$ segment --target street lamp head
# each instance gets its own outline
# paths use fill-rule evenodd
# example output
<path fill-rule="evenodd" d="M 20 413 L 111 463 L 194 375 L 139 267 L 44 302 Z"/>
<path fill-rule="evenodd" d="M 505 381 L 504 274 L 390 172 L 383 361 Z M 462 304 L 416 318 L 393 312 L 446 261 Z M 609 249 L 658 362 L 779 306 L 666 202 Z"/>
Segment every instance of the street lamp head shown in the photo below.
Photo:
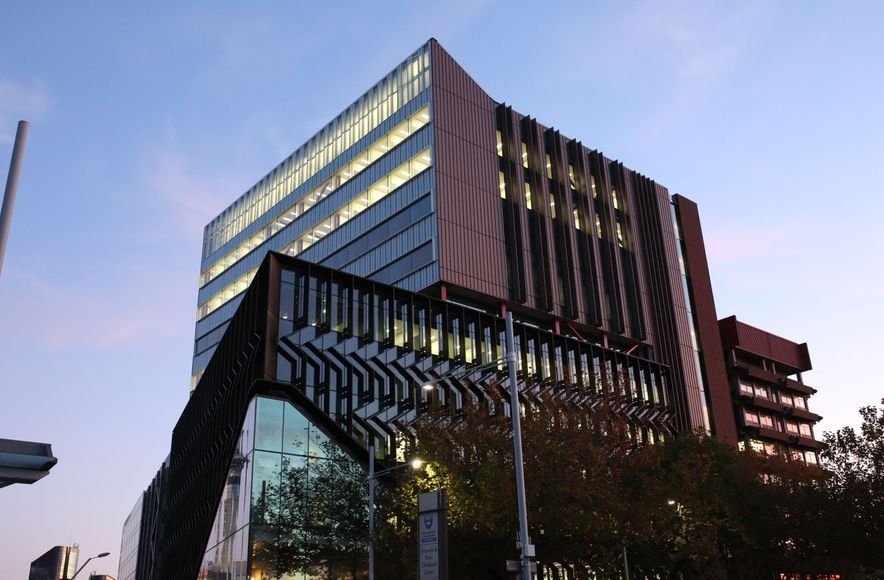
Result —
<path fill-rule="evenodd" d="M 110 552 L 104 552 L 97 555 L 96 558 L 102 558 L 110 555 Z"/>
<path fill-rule="evenodd" d="M 670 500 L 667 500 L 667 504 L 671 506 L 676 504 L 676 501 L 672 499 L 668 499 Z"/>
<path fill-rule="evenodd" d="M 437 385 L 433 382 L 429 382 L 422 385 L 422 389 L 425 391 L 430 392 L 434 390 L 436 386 Z"/>
<path fill-rule="evenodd" d="M 420 469 L 423 465 L 424 464 L 423 460 L 419 459 L 420 458 L 416 458 L 411 461 L 411 467 L 416 470 Z"/>

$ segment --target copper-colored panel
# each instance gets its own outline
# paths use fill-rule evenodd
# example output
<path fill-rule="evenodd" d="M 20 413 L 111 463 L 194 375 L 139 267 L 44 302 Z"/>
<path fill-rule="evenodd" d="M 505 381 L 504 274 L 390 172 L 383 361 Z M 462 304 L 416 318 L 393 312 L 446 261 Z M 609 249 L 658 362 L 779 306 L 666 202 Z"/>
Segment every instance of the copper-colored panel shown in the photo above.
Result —
<path fill-rule="evenodd" d="M 694 304 L 694 315 L 697 322 L 698 340 L 705 369 L 713 422 L 716 435 L 723 440 L 736 443 L 736 427 L 733 416 L 731 398 L 717 318 L 697 205 L 693 202 L 676 194 L 673 199 L 679 214 L 682 235 Z"/>

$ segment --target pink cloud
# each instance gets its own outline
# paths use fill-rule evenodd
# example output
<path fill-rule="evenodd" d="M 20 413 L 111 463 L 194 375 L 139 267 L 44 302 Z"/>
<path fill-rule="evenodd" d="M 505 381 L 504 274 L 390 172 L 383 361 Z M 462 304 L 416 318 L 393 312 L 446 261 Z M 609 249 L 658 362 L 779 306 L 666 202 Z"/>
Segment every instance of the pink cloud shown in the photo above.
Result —
<path fill-rule="evenodd" d="M 799 233 L 808 230 L 793 222 L 771 225 L 724 224 L 711 228 L 706 228 L 704 232 L 705 242 L 709 263 L 727 263 L 748 261 L 762 256 L 785 255 L 795 253 L 801 245 L 801 240 L 795 238 Z"/>
<path fill-rule="evenodd" d="M 190 332 L 195 311 L 193 305 L 194 291 L 193 276 L 157 269 L 135 271 L 121 268 L 113 279 L 105 279 L 105 284 L 90 283 L 92 287 L 83 287 L 69 281 L 62 285 L 35 271 L 10 270 L 4 272 L 4 284 L 7 288 L 2 301 L 16 306 L 0 309 L 0 327 L 15 330 L 19 340 L 35 343 L 42 347 L 63 350 L 105 350 L 141 342 L 161 341 Z"/>

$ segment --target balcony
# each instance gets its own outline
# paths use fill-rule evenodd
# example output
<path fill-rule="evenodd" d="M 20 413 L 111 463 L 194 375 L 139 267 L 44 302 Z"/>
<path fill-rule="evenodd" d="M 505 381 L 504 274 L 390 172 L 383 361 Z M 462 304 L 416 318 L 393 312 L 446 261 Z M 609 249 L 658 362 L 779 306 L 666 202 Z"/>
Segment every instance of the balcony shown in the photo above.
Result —
<path fill-rule="evenodd" d="M 816 389 L 793 379 L 787 378 L 780 382 L 785 387 L 789 389 L 800 393 L 806 395 L 812 395 L 817 393 Z"/>

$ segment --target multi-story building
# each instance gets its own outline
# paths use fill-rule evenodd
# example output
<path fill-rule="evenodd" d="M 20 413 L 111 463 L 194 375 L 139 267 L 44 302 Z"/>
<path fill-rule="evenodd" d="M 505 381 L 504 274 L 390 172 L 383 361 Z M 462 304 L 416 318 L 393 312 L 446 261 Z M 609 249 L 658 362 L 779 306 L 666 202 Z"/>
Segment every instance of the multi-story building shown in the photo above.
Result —
<path fill-rule="evenodd" d="M 776 364 L 776 372 L 802 371 L 801 364 L 732 340 L 722 344 L 696 204 L 642 175 L 488 96 L 435 40 L 430 40 L 209 224 L 205 229 L 193 366 L 193 393 L 174 431 L 171 454 L 127 522 L 123 550 L 121 578 L 304 577 L 316 559 L 329 569 L 361 570 L 361 551 L 328 554 L 318 536 L 336 545 L 356 545 L 347 538 L 329 538 L 341 513 L 311 513 L 308 524 L 284 525 L 274 519 L 280 490 L 291 482 L 334 476 L 329 466 L 359 471 L 372 445 L 380 462 L 398 460 L 412 420 L 434 403 L 458 407 L 469 401 L 508 409 L 502 393 L 503 313 L 514 314 L 521 397 L 538 405 L 552 393 L 589 406 L 601 396 L 615 397 L 637 440 L 655 443 L 677 431 L 694 430 L 739 443 L 725 354 L 753 355 Z M 430 394 L 420 388 L 423 383 L 454 369 L 460 374 Z"/>
<path fill-rule="evenodd" d="M 79 548 L 76 544 L 72 546 L 56 546 L 52 548 L 31 563 L 29 574 L 29 580 L 60 580 L 70 578 L 76 573 L 79 553 Z"/>
<path fill-rule="evenodd" d="M 205 232 L 194 363 L 194 381 L 204 369 L 262 258 L 270 249 L 426 295 L 498 309 L 505 305 L 519 318 L 555 332 L 664 363 L 672 373 L 672 402 L 680 428 L 698 429 L 735 442 L 735 429 L 696 204 L 679 195 L 670 197 L 664 187 L 489 97 L 435 40 L 430 40 L 207 226 Z"/>
<path fill-rule="evenodd" d="M 818 461 L 817 451 L 823 446 L 814 436 L 814 426 L 822 417 L 809 410 L 808 400 L 817 390 L 804 383 L 802 374 L 812 369 L 806 342 L 798 344 L 741 322 L 734 316 L 718 321 L 734 398 L 740 449 L 750 448 L 757 452 L 815 465 Z"/>
<path fill-rule="evenodd" d="M 272 252 L 266 256 L 174 430 L 163 509 L 166 514 L 156 546 L 158 576 L 163 579 L 242 577 L 303 578 L 320 566 L 333 577 L 365 568 L 364 537 L 340 536 L 354 526 L 344 524 L 360 506 L 342 506 L 333 494 L 347 482 L 363 480 L 370 445 L 380 462 L 401 460 L 411 434 L 408 426 L 421 412 L 438 405 L 456 410 L 471 403 L 506 412 L 504 319 L 494 312 L 409 291 Z M 527 406 L 540 405 L 549 397 L 564 398 L 589 410 L 602 400 L 610 401 L 629 421 L 633 438 L 657 443 L 675 430 L 669 402 L 670 374 L 667 365 L 522 322 L 514 323 L 519 372 L 519 391 Z M 433 393 L 421 386 L 440 378 Z M 285 492 L 297 500 L 297 505 L 285 503 Z M 322 493 L 309 491 L 320 480 Z"/>

